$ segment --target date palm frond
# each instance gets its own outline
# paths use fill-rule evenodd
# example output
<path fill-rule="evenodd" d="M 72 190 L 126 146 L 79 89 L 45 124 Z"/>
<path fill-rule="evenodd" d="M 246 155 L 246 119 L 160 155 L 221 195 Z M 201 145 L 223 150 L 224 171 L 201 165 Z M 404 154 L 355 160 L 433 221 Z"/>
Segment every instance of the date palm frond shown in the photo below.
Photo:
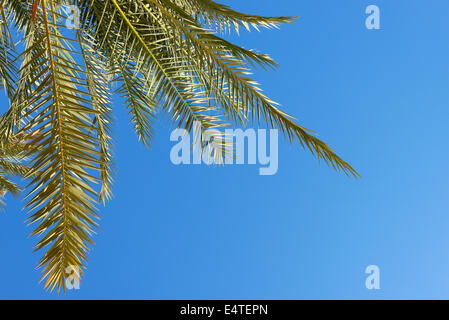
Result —
<path fill-rule="evenodd" d="M 45 280 L 45 287 L 51 290 L 55 288 L 65 290 L 65 276 L 68 268 L 76 268 L 82 274 L 87 256 L 88 244 L 93 243 L 90 238 L 96 226 L 98 216 L 96 206 L 99 196 L 94 185 L 98 180 L 102 157 L 99 148 L 99 126 L 93 134 L 92 126 L 95 116 L 105 112 L 100 106 L 104 101 L 95 96 L 95 102 L 91 99 L 93 92 L 85 89 L 92 74 L 86 75 L 86 66 L 78 64 L 80 52 L 73 51 L 80 45 L 76 39 L 71 39 L 64 35 L 59 17 L 60 13 L 52 2 L 42 1 L 35 20 L 27 31 L 27 44 L 21 69 L 21 80 L 17 95 L 24 121 L 21 131 L 34 134 L 31 142 L 40 152 L 30 154 L 30 166 L 36 173 L 30 182 L 26 198 L 30 224 L 37 225 L 32 233 L 40 238 L 35 250 L 48 249 L 37 266 L 43 270 L 42 280 Z M 91 90 L 97 88 L 90 83 Z"/>

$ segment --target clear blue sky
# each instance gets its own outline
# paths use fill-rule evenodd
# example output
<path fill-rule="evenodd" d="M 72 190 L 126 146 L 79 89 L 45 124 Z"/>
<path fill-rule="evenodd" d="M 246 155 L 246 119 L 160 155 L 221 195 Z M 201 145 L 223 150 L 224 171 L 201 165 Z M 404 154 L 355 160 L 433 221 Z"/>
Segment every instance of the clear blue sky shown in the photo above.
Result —
<path fill-rule="evenodd" d="M 314 130 L 360 172 L 363 178 L 357 182 L 316 163 L 313 157 L 295 144 L 280 141 L 278 174 L 271 176 L 258 176 L 258 166 L 251 165 L 211 168 L 204 166 L 174 166 L 168 158 L 173 143 L 169 141 L 170 128 L 164 119 L 158 123 L 152 151 L 145 149 L 136 139 L 121 101 L 115 101 L 118 176 L 114 188 L 115 197 L 102 212 L 101 230 L 94 239 L 96 243 L 89 255 L 88 269 L 80 290 L 69 292 L 66 296 L 46 293 L 38 282 L 40 273 L 34 269 L 41 253 L 31 253 L 36 239 L 27 237 L 32 229 L 26 227 L 21 201 L 8 198 L 8 210 L 0 215 L 2 230 L 0 234 L 0 298 L 249 299 L 328 299 L 449 298 L 449 1 L 445 0 L 296 0 L 234 0 L 225 2 L 240 10 L 265 15 L 299 15 L 296 24 L 285 25 L 279 30 L 241 35 L 238 43 L 267 52 L 281 64 L 278 72 L 256 73 L 266 93 L 299 119 L 302 124 Z M 372 264 L 379 265 L 381 272 L 381 289 L 373 292 L 365 288 L 365 267 Z M 365 25 L 365 8 L 371 4 L 379 5 L 381 12 L 381 30 L 366 30 Z"/>

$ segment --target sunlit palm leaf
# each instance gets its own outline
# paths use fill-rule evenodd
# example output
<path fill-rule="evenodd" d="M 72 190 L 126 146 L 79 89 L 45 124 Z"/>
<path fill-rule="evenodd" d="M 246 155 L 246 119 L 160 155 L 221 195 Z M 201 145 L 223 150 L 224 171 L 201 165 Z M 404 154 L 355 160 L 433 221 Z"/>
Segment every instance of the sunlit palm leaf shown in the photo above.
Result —
<path fill-rule="evenodd" d="M 65 289 L 65 278 L 68 267 L 75 267 L 82 273 L 87 258 L 88 244 L 97 220 L 95 205 L 99 196 L 91 185 L 99 180 L 96 176 L 100 165 L 97 134 L 92 134 L 92 123 L 95 116 L 99 111 L 93 107 L 87 91 L 83 91 L 85 86 L 84 67 L 77 64 L 72 56 L 73 50 L 70 39 L 63 37 L 58 29 L 58 13 L 52 3 L 47 7 L 46 1 L 42 1 L 42 10 L 39 10 L 38 19 L 31 27 L 28 34 L 28 42 L 25 57 L 42 47 L 46 50 L 41 54 L 33 54 L 28 62 L 27 58 L 22 65 L 22 82 L 19 88 L 18 95 L 22 104 L 20 110 L 26 110 L 23 132 L 33 132 L 32 145 L 41 150 L 36 154 L 32 154 L 31 166 L 36 173 L 30 184 L 26 206 L 31 213 L 29 223 L 39 223 L 32 234 L 42 236 L 35 250 L 49 247 L 37 266 L 44 269 L 42 279 L 46 279 L 45 286 L 50 289 Z"/>

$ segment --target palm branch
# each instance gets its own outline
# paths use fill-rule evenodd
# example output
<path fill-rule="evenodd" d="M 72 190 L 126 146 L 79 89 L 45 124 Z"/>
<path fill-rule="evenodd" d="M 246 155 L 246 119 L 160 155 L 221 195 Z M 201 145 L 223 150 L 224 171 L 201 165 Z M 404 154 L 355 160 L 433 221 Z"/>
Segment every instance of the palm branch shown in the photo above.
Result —
<path fill-rule="evenodd" d="M 111 198 L 114 173 L 112 130 L 112 97 L 114 92 L 123 97 L 138 138 L 146 145 L 151 145 L 153 123 L 159 113 L 167 114 L 175 126 L 193 132 L 204 152 L 209 152 L 215 163 L 221 163 L 226 155 L 232 154 L 233 145 L 223 134 L 225 127 L 241 125 L 266 125 L 280 130 L 289 141 L 296 140 L 321 160 L 348 175 L 358 176 L 355 170 L 309 130 L 296 123 L 293 117 L 281 110 L 279 105 L 264 95 L 256 82 L 250 78 L 252 67 L 277 68 L 276 62 L 264 54 L 238 46 L 224 39 L 223 35 L 245 29 L 277 28 L 280 24 L 293 21 L 294 17 L 266 17 L 244 14 L 211 0 L 28 0 L 22 1 L 0 0 L 0 77 L 10 99 L 10 107 L 0 120 L 0 134 L 7 138 L 16 134 L 28 134 L 33 150 L 28 152 L 29 164 L 34 173 L 27 186 L 26 207 L 29 213 L 28 222 L 36 226 L 32 234 L 39 237 L 35 250 L 46 250 L 39 263 L 46 289 L 65 290 L 66 268 L 75 267 L 81 271 L 85 269 L 91 236 L 96 231 L 98 216 L 97 204 Z M 80 27 L 74 31 L 65 26 L 67 15 L 63 8 L 68 3 L 80 11 Z M 10 27 L 22 35 L 19 44 L 14 46 L 10 34 Z M 95 187 L 98 181 L 102 188 Z"/>

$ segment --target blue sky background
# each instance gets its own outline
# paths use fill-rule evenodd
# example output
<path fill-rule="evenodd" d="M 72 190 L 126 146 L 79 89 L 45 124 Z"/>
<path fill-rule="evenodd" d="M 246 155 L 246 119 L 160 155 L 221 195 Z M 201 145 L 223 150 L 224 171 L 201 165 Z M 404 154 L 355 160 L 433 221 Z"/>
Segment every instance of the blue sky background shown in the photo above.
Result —
<path fill-rule="evenodd" d="M 297 15 L 301 17 L 295 24 L 285 25 L 280 30 L 243 34 L 237 42 L 270 54 L 282 66 L 278 72 L 258 72 L 256 76 L 269 96 L 279 102 L 305 126 L 314 130 L 359 171 L 363 178 L 357 181 L 319 165 L 309 153 L 280 139 L 278 174 L 271 176 L 259 176 L 255 165 L 217 167 L 197 166 L 175 166 L 170 161 L 170 127 L 164 119 L 158 123 L 152 150 L 145 149 L 136 139 L 121 101 L 115 99 L 117 161 L 118 173 L 114 189 L 115 197 L 102 211 L 101 230 L 94 239 L 96 243 L 89 255 L 88 269 L 80 290 L 61 295 L 46 293 L 38 282 L 41 273 L 34 269 L 41 253 L 31 253 L 35 238 L 27 238 L 32 229 L 26 226 L 21 201 L 9 198 L 6 212 L 0 214 L 0 298 L 143 299 L 449 299 L 449 4 L 448 0 L 326 0 L 243 0 L 224 1 L 240 11 L 265 15 Z M 370 291 L 365 288 L 365 267 L 372 264 L 379 265 L 381 273 L 381 289 Z M 381 12 L 381 30 L 366 30 L 365 25 L 365 8 L 371 4 L 379 5 Z M 2 97 L 3 109 L 7 101 Z"/>

